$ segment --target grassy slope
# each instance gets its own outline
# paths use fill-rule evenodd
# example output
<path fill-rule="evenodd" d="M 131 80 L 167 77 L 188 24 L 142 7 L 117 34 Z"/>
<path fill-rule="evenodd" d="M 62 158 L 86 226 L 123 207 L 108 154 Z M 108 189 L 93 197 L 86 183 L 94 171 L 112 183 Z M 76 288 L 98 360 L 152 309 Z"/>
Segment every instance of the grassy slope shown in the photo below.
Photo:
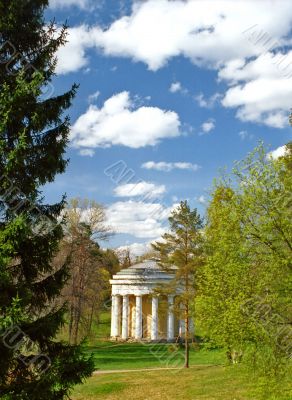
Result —
<path fill-rule="evenodd" d="M 93 334 L 91 338 L 88 342 L 88 347 L 86 347 L 86 352 L 95 354 L 94 355 L 96 369 L 106 370 L 115 369 L 129 369 L 159 367 L 174 367 L 183 365 L 184 355 L 182 350 L 178 350 L 176 346 L 165 344 L 129 343 L 118 343 L 103 340 L 102 338 L 108 338 L 110 330 L 110 312 L 101 313 L 99 325 L 93 326 Z M 193 350 L 190 354 L 191 364 L 223 364 L 225 360 L 224 354 L 220 350 L 206 351 L 197 351 Z"/>
<path fill-rule="evenodd" d="M 98 346 L 89 347 L 85 350 L 89 353 L 93 353 L 95 362 L 96 369 L 104 370 L 148 368 L 157 367 L 179 367 L 183 365 L 184 359 L 184 351 L 172 345 L 166 344 L 154 344 L 132 343 L 116 344 L 108 342 L 100 342 Z M 209 351 L 199 351 L 191 350 L 190 355 L 190 361 L 191 365 L 211 364 L 214 365 L 223 364 L 225 360 L 224 355 L 221 351 L 217 350 Z"/>
<path fill-rule="evenodd" d="M 111 316 L 110 311 L 106 310 L 100 314 L 100 319 L 98 324 L 94 323 L 93 323 L 91 335 L 87 340 L 89 345 L 93 345 L 97 344 L 100 340 L 109 339 L 110 337 L 110 330 Z M 64 325 L 64 326 L 60 331 L 58 335 L 58 340 L 61 340 L 68 341 L 68 323 Z"/>
<path fill-rule="evenodd" d="M 194 367 L 188 370 L 183 369 L 170 371 L 165 370 L 141 372 L 133 370 L 141 368 L 181 366 L 183 362 L 183 350 L 172 352 L 172 345 L 165 344 L 121 343 L 114 343 L 101 339 L 109 336 L 110 317 L 108 312 L 101 315 L 100 325 L 94 327 L 94 333 L 85 351 L 94 354 L 96 369 L 105 370 L 134 369 L 129 373 L 116 373 L 105 375 L 98 375 L 91 378 L 83 385 L 75 388 L 72 400 L 96 400 L 100 399 L 109 400 L 127 400 L 131 399 L 142 400 L 246 400 L 259 400 L 259 396 L 254 393 L 254 383 L 247 378 L 239 366 L 231 367 L 224 367 L 225 357 L 222 351 L 218 350 L 207 351 L 192 349 L 190 353 L 190 364 Z M 290 385 L 290 391 L 285 400 L 292 400 L 292 389 Z"/>
<path fill-rule="evenodd" d="M 243 374 L 239 374 L 237 369 L 230 367 L 226 368 L 221 366 L 203 366 L 193 368 L 188 370 L 168 371 L 135 372 L 120 374 L 114 374 L 99 376 L 95 376 L 89 379 L 86 384 L 82 386 L 78 386 L 73 394 L 73 400 L 96 400 L 100 399 L 109 400 L 127 400 L 131 399 L 142 400 L 203 400 L 243 400 L 256 399 L 253 395 L 246 393 L 252 388 L 253 382 L 245 383 Z"/>

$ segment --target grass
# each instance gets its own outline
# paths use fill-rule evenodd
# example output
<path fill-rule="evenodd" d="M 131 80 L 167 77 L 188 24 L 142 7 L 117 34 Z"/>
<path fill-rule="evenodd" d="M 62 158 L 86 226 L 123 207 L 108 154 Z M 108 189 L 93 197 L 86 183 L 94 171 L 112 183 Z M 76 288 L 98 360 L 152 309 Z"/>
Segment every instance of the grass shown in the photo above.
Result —
<path fill-rule="evenodd" d="M 72 400 L 127 400 L 131 399 L 142 400 L 257 400 L 261 398 L 256 391 L 256 385 L 244 371 L 241 365 L 231 366 L 225 366 L 226 358 L 222 350 L 217 349 L 211 350 L 198 349 L 194 345 L 190 352 L 190 369 L 182 369 L 184 358 L 184 350 L 170 344 L 132 343 L 118 343 L 103 339 L 109 337 L 110 316 L 107 311 L 101 315 L 99 324 L 93 327 L 93 334 L 85 350 L 89 354 L 93 354 L 96 370 L 107 370 L 109 373 L 95 375 L 86 381 L 84 385 L 77 386 L 72 394 Z M 139 369 L 164 368 L 167 367 L 176 367 L 180 369 L 167 370 L 163 369 L 155 371 L 139 371 Z M 283 400 L 292 400 L 292 391 L 291 382 L 287 386 L 287 397 Z M 118 372 L 110 373 L 109 369 L 118 371 L 124 369 L 132 371 L 128 372 Z M 280 400 L 276 396 L 273 400 Z"/>
<path fill-rule="evenodd" d="M 184 361 L 184 351 L 176 346 L 171 344 L 132 343 L 121 343 L 101 342 L 96 346 L 87 347 L 86 351 L 93 354 L 96 369 L 105 370 L 132 369 L 162 367 L 160 368 L 173 367 L 179 367 L 183 365 Z M 213 365 L 225 363 L 225 356 L 221 350 L 203 351 L 205 350 L 196 351 L 191 349 L 190 354 L 190 361 L 191 365 L 211 364 Z"/>
<path fill-rule="evenodd" d="M 99 316 L 99 322 L 97 323 L 94 321 L 92 325 L 92 329 L 91 334 L 89 338 L 87 338 L 87 341 L 89 345 L 93 345 L 97 344 L 101 340 L 109 339 L 110 337 L 110 331 L 111 315 L 110 311 L 106 310 L 104 310 Z M 57 338 L 60 340 L 68 341 L 68 329 L 69 323 L 68 323 L 64 325 L 64 326 L 60 331 Z"/>
<path fill-rule="evenodd" d="M 108 338 L 110 330 L 110 313 L 106 311 L 100 315 L 99 324 L 93 327 L 93 335 L 88 341 L 89 346 L 86 347 L 86 352 L 94 354 L 95 369 L 107 370 L 129 369 L 163 367 L 175 367 L 183 365 L 184 359 L 184 354 L 183 349 L 179 349 L 171 344 L 133 343 L 122 343 L 106 341 L 101 338 Z M 225 356 L 221 350 L 203 351 L 204 350 L 196 351 L 193 349 L 190 353 L 190 362 L 195 365 L 206 364 L 223 364 L 225 361 Z"/>
<path fill-rule="evenodd" d="M 111 337 L 110 336 L 110 335 L 111 313 L 109 311 L 105 311 L 100 314 L 99 319 L 99 323 L 97 324 L 93 324 L 92 329 L 91 341 L 93 344 L 96 339 L 98 340 Z"/>
<path fill-rule="evenodd" d="M 85 385 L 77 387 L 73 394 L 72 400 L 96 400 L 100 399 L 109 400 L 126 400 L 130 399 L 143 400 L 216 400 L 256 400 L 250 392 L 253 386 L 253 382 L 246 383 L 243 373 L 239 372 L 239 368 L 216 366 L 201 366 L 185 370 L 185 369 L 173 371 L 170 370 L 141 372 L 121 373 L 94 376 L 87 381 Z"/>

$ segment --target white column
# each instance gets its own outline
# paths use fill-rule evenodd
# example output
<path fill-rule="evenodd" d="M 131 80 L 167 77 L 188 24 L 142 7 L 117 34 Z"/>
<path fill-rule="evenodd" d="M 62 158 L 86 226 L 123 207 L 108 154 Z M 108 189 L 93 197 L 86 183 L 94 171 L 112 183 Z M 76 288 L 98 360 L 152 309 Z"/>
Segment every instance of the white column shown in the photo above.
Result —
<path fill-rule="evenodd" d="M 137 295 L 136 298 L 136 313 L 135 317 L 136 321 L 135 326 L 135 339 L 141 339 L 142 337 L 142 297 L 141 295 Z"/>
<path fill-rule="evenodd" d="M 122 298 L 119 294 L 119 296 L 117 296 L 117 311 L 118 319 L 117 334 L 120 338 L 121 334 L 121 327 L 122 311 Z"/>
<path fill-rule="evenodd" d="M 190 318 L 189 321 L 189 331 L 190 337 L 193 337 L 194 335 L 194 331 L 195 331 L 194 327 L 194 323 L 193 318 Z"/>
<path fill-rule="evenodd" d="M 119 335 L 119 309 L 120 297 L 116 295 L 112 296 L 113 305 L 112 308 L 112 337 L 118 337 Z"/>
<path fill-rule="evenodd" d="M 174 297 L 175 296 L 171 295 L 169 296 L 168 297 L 168 310 L 167 329 L 167 339 L 168 341 L 172 341 L 174 338 L 174 316 L 173 309 L 174 301 Z"/>
<path fill-rule="evenodd" d="M 114 337 L 115 321 L 114 322 L 115 314 L 115 300 L 116 298 L 113 294 L 112 296 L 111 313 L 111 337 Z"/>
<path fill-rule="evenodd" d="M 152 299 L 152 311 L 151 330 L 151 340 L 157 340 L 158 338 L 158 298 L 157 296 L 153 296 Z"/>
<path fill-rule="evenodd" d="M 184 312 L 184 308 L 183 304 L 180 304 L 181 315 L 181 319 L 179 321 L 179 336 L 182 337 L 185 335 L 185 325 Z"/>
<path fill-rule="evenodd" d="M 126 340 L 128 337 L 128 330 L 129 304 L 129 297 L 128 295 L 124 295 L 123 297 L 122 314 L 122 339 Z"/>
<path fill-rule="evenodd" d="M 179 335 L 180 337 L 184 337 L 185 333 L 185 320 L 182 320 L 182 318 L 179 322 Z"/>

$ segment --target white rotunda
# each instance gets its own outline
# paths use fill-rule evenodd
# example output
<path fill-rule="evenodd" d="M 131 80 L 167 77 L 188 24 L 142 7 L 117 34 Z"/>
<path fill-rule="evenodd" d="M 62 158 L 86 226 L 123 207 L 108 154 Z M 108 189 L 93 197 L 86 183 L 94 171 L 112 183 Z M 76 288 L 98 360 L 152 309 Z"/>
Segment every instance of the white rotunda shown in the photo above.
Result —
<path fill-rule="evenodd" d="M 136 340 L 146 340 L 157 341 L 161 340 L 174 341 L 178 334 L 182 335 L 184 323 L 176 318 L 173 312 L 174 297 L 176 293 L 167 296 L 155 295 L 154 290 L 161 284 L 170 282 L 173 278 L 172 274 L 162 270 L 156 262 L 152 260 L 146 260 L 146 261 L 136 264 L 117 273 L 110 281 L 112 291 L 111 337 L 116 340 L 120 339 L 125 340 L 131 339 Z"/>

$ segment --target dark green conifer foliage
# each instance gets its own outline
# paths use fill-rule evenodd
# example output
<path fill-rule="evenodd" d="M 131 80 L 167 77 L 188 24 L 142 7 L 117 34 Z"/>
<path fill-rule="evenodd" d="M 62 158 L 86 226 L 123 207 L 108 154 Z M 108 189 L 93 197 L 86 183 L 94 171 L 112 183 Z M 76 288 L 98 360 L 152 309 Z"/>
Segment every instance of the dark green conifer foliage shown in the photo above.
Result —
<path fill-rule="evenodd" d="M 55 52 L 66 42 L 66 27 L 56 31 L 53 23 L 47 24 L 44 20 L 43 14 L 49 0 L 0 0 L 0 197 L 0 381 L 0 398 L 7 399 L 37 400 L 64 399 L 72 386 L 91 374 L 93 361 L 83 355 L 80 347 L 58 342 L 55 337 L 64 320 L 64 307 L 59 306 L 58 297 L 68 276 L 66 264 L 56 271 L 50 262 L 58 248 L 58 244 L 63 235 L 62 226 L 57 222 L 64 204 L 64 199 L 53 205 L 44 204 L 41 193 L 41 186 L 54 180 L 56 174 L 64 172 L 67 162 L 64 155 L 69 133 L 69 119 L 62 115 L 70 106 L 78 86 L 73 85 L 65 94 L 53 95 L 52 81 L 56 64 Z"/>

